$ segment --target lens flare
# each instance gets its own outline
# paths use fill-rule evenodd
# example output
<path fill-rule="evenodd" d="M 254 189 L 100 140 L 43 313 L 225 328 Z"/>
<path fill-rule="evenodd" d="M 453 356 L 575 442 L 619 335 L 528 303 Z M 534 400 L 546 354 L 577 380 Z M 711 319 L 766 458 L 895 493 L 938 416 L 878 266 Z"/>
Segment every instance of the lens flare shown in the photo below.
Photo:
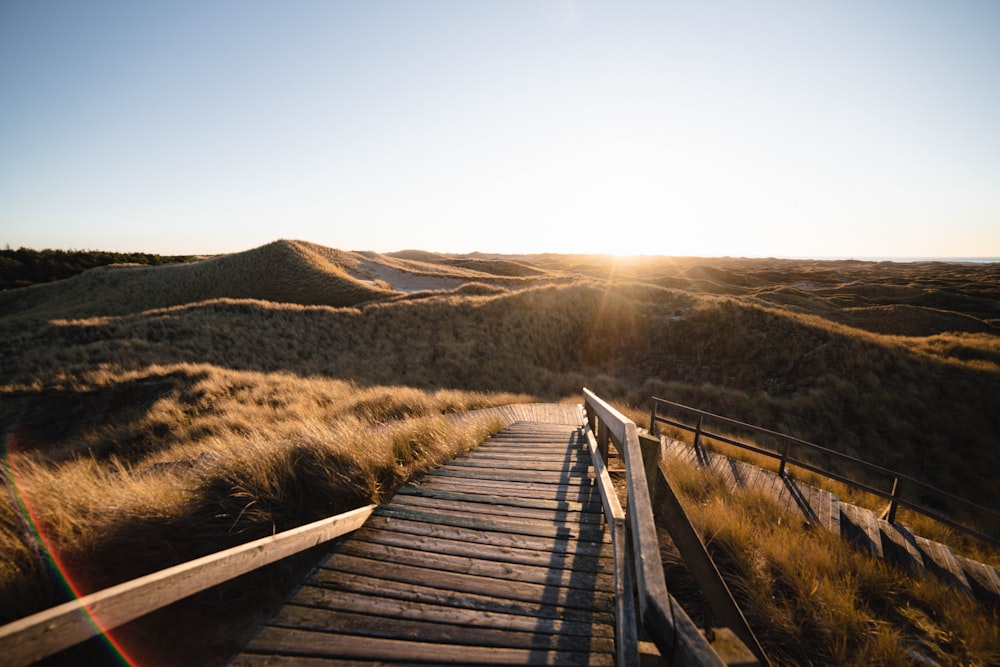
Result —
<path fill-rule="evenodd" d="M 29 495 L 25 493 L 24 488 L 18 481 L 21 477 L 18 473 L 12 454 L 12 447 L 15 443 L 10 434 L 4 434 L 3 463 L 3 482 L 14 505 L 15 511 L 22 526 L 23 539 L 32 541 L 32 547 L 38 553 L 45 568 L 49 570 L 51 578 L 63 592 L 67 599 L 80 599 L 88 593 L 74 580 L 66 565 L 59 556 L 58 549 L 53 547 L 57 542 L 51 538 L 40 519 L 39 508 L 35 507 Z M 130 659 L 122 646 L 102 624 L 100 618 L 84 606 L 81 612 L 89 625 L 95 630 L 108 657 L 107 664 L 134 665 L 134 661 Z"/>

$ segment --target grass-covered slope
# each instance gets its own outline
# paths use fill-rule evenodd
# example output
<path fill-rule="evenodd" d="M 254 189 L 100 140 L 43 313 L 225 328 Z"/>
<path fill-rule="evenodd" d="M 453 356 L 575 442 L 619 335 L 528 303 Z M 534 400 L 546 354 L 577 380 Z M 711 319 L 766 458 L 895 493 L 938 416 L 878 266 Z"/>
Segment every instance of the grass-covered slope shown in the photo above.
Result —
<path fill-rule="evenodd" d="M 388 297 L 393 291 L 360 281 L 349 273 L 359 262 L 353 253 L 319 252 L 308 244 L 290 241 L 277 241 L 254 250 L 193 261 L 187 263 L 156 266 L 110 266 L 93 269 L 63 281 L 0 293 L 0 309 L 9 316 L 30 317 L 84 317 L 118 315 L 218 298 L 248 298 L 279 302 L 345 306 Z"/>
<path fill-rule="evenodd" d="M 826 530 L 804 530 L 801 516 L 788 511 L 765 492 L 754 489 L 732 489 L 716 471 L 675 460 L 665 464 L 669 479 L 763 648 L 774 665 L 911 665 L 916 664 L 995 665 L 1000 658 L 1000 627 L 995 610 L 987 609 L 934 578 L 918 577 L 860 551 Z M 661 549 L 669 588 L 700 626 L 713 623 L 711 610 L 677 552 L 661 528 Z"/>
<path fill-rule="evenodd" d="M 152 364 L 205 363 L 233 369 L 327 376 L 366 383 L 527 393 L 549 398 L 577 395 L 583 383 L 637 406 L 655 394 L 791 433 L 890 466 L 982 502 L 991 502 L 993 472 L 1000 463 L 1000 449 L 988 445 L 1000 431 L 1000 370 L 993 338 L 958 337 L 950 349 L 944 336 L 918 340 L 881 336 L 800 314 L 729 297 L 719 297 L 632 283 L 581 281 L 568 285 L 538 287 L 483 296 L 444 294 L 343 309 L 235 299 L 212 300 L 118 316 L 48 321 L 26 330 L 8 330 L 11 345 L 0 350 L 0 377 L 20 386 L 51 382 L 54 376 L 101 366 L 134 371 Z"/>
<path fill-rule="evenodd" d="M 0 599 L 8 619 L 58 600 L 61 595 L 22 511 L 27 508 L 60 560 L 90 589 L 378 497 L 402 480 L 470 444 L 489 424 L 456 430 L 438 419 L 442 412 L 535 399 L 578 399 L 582 385 L 642 412 L 652 394 L 786 432 L 896 469 L 988 506 L 995 506 L 1000 434 L 1000 266 L 887 264 L 643 257 L 628 261 L 596 256 L 459 256 L 411 251 L 390 255 L 342 251 L 297 241 L 279 241 L 254 250 L 171 266 L 99 268 L 60 282 L 0 293 L 0 417 L 9 474 L 0 504 Z"/>

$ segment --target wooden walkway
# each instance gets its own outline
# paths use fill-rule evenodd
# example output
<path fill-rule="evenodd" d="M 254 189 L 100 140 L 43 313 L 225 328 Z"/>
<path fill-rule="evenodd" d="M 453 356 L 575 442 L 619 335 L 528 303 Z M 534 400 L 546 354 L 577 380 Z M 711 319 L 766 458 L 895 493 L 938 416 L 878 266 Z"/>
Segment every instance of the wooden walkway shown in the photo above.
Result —
<path fill-rule="evenodd" d="M 612 552 L 583 430 L 584 417 L 579 406 L 555 405 L 495 409 L 508 427 L 467 454 L 434 470 L 378 508 L 364 526 L 335 547 L 232 665 L 334 664 L 538 664 L 609 665 L 614 663 L 614 613 Z"/>

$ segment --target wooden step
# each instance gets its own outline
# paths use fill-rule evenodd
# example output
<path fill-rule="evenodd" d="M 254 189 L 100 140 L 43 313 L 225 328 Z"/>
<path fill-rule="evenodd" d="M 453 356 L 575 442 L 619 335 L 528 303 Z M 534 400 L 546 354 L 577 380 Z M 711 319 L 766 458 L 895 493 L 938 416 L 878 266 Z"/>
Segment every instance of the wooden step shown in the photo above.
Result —
<path fill-rule="evenodd" d="M 847 540 L 859 548 L 866 550 L 879 559 L 883 559 L 884 555 L 878 517 L 875 512 L 849 503 L 840 503 L 841 517 L 841 535 Z"/>
<path fill-rule="evenodd" d="M 466 664 L 614 665 L 613 652 L 601 653 L 581 651 L 566 652 L 486 646 L 470 646 L 446 643 L 423 642 L 403 639 L 376 638 L 326 632 L 318 632 L 279 627 L 265 627 L 249 646 L 250 650 L 266 655 L 262 656 L 245 655 L 237 657 L 232 665 L 305 664 L 303 657 L 324 658 L 331 657 L 380 661 L 406 661 Z M 289 656 L 289 661 L 282 663 L 272 660 L 268 653 Z"/>
<path fill-rule="evenodd" d="M 976 598 L 1000 611 L 1000 575 L 994 567 L 956 555 L 956 559 L 959 563 Z"/>
<path fill-rule="evenodd" d="M 786 492 L 792 503 L 791 507 L 800 511 L 811 525 L 824 528 L 837 535 L 841 533 L 840 522 L 841 513 L 839 497 L 832 493 L 801 482 L 790 477 L 782 477 Z"/>
<path fill-rule="evenodd" d="M 801 512 L 811 525 L 822 526 L 881 559 L 885 559 L 918 575 L 923 575 L 930 571 L 966 595 L 977 598 L 1000 609 L 1000 576 L 995 568 L 956 556 L 948 546 L 914 535 L 906 526 L 889 524 L 872 511 L 849 503 L 842 503 L 836 495 L 788 477 L 779 477 L 774 472 L 663 436 L 661 440 L 663 455 L 694 466 L 707 467 L 724 477 L 732 488 L 756 488 L 772 495 L 790 510 Z"/>
<path fill-rule="evenodd" d="M 913 534 L 906 527 L 899 524 L 892 524 L 882 519 L 878 519 L 885 559 L 918 575 L 923 575 L 926 570 L 922 555 L 917 547 Z"/>
<path fill-rule="evenodd" d="M 915 536 L 917 546 L 923 557 L 927 569 L 949 584 L 969 597 L 975 597 L 965 574 L 953 551 L 947 546 L 920 536 Z"/>

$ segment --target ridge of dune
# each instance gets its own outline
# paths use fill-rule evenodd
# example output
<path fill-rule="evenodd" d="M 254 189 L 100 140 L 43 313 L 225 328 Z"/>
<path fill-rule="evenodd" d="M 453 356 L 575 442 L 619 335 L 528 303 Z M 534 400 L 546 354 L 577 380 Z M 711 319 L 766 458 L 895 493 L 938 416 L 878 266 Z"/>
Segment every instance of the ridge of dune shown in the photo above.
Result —
<path fill-rule="evenodd" d="M 0 310 L 9 316 L 26 317 L 82 317 L 118 315 L 218 298 L 252 299 L 308 305 L 351 306 L 392 296 L 396 292 L 352 276 L 361 262 L 356 254 L 295 241 L 279 240 L 260 247 L 237 253 L 215 256 L 182 264 L 158 266 L 109 266 L 90 270 L 68 279 L 0 294 Z"/>

